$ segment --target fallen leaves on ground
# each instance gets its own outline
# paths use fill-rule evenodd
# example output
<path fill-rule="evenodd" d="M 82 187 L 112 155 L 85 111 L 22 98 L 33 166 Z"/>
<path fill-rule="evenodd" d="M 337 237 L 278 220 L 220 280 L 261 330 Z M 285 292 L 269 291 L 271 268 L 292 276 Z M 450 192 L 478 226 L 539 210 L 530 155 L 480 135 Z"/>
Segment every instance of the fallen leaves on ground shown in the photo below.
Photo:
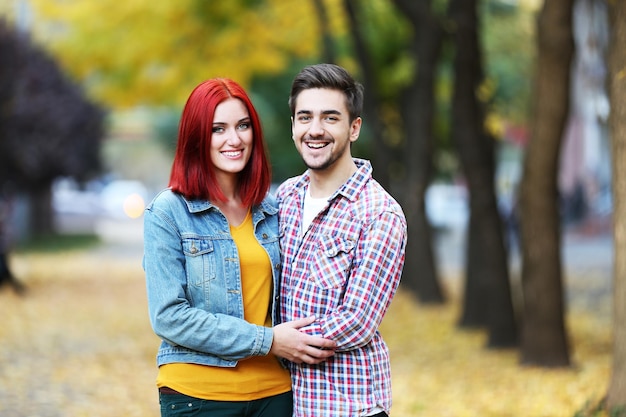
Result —
<path fill-rule="evenodd" d="M 24 254 L 11 257 L 15 273 L 29 288 L 27 296 L 19 297 L 7 289 L 0 290 L 0 415 L 8 417 L 155 417 L 159 415 L 158 398 L 155 387 L 155 357 L 158 341 L 149 326 L 140 253 L 116 256 L 100 251 L 87 251 L 56 254 Z M 391 350 L 394 398 L 392 417 L 572 417 L 588 403 L 598 402 L 606 390 L 610 374 L 610 325 L 586 311 L 572 311 L 567 320 L 574 366 L 570 369 L 544 369 L 519 366 L 517 350 L 489 350 L 485 348 L 485 334 L 479 331 L 462 331 L 457 328 L 458 304 L 453 298 L 445 306 L 429 307 L 420 305 L 407 293 L 399 291 L 382 326 L 382 333 Z"/>
<path fill-rule="evenodd" d="M 394 405 L 392 409 L 394 416 L 480 417 L 572 417 L 589 402 L 596 403 L 605 395 L 610 373 L 610 329 L 606 323 L 600 325 L 590 314 L 578 313 L 568 319 L 572 350 L 573 366 L 569 369 L 549 369 L 521 366 L 517 349 L 498 350 L 486 350 L 486 334 L 481 331 L 460 330 L 456 325 L 459 315 L 458 304 L 435 307 L 425 307 L 416 304 L 409 294 L 400 292 L 394 301 L 382 328 L 382 333 L 390 348 L 392 361 Z"/>

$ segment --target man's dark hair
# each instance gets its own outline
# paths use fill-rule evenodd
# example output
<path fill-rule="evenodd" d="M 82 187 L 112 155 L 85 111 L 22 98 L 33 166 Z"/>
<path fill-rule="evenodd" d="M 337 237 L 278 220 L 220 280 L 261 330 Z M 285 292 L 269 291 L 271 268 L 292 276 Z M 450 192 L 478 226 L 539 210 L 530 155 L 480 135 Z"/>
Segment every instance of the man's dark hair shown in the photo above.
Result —
<path fill-rule="evenodd" d="M 297 97 L 302 90 L 317 88 L 324 88 L 341 91 L 345 94 L 346 100 L 346 104 L 351 122 L 361 115 L 363 104 L 363 86 L 354 80 L 350 74 L 343 68 L 337 65 L 333 64 L 322 63 L 306 67 L 297 74 L 293 81 L 290 95 L 288 103 L 291 111 L 292 116 L 295 116 L 295 109 Z"/>

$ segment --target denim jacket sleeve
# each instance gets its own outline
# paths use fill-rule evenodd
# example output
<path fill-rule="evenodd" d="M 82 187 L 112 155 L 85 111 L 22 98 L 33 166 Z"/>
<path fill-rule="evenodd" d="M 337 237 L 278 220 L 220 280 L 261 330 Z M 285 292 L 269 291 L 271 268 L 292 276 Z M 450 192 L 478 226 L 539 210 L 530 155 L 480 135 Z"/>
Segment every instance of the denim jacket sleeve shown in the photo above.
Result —
<path fill-rule="evenodd" d="M 146 276 L 149 316 L 154 332 L 173 348 L 178 347 L 184 348 L 186 354 L 200 356 L 194 362 L 220 365 L 219 360 L 234 361 L 269 353 L 272 342 L 273 334 L 271 328 L 251 324 L 243 319 L 243 314 L 227 314 L 222 311 L 211 311 L 210 302 L 195 302 L 189 291 L 188 280 L 187 261 L 183 245 L 183 235 L 194 229 L 193 214 L 189 212 L 183 198 L 168 191 L 157 196 L 144 213 L 144 257 L 143 264 Z M 216 361 L 202 359 L 202 354 L 215 357 Z"/>

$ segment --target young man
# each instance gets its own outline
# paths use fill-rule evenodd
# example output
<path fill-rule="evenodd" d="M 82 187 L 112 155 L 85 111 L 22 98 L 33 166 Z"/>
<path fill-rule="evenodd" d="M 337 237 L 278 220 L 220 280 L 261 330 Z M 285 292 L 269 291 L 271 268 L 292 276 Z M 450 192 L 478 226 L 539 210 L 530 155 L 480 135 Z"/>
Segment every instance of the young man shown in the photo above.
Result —
<path fill-rule="evenodd" d="M 294 396 L 294 417 L 331 417 L 387 416 L 391 406 L 391 382 L 389 354 L 378 328 L 398 286 L 404 261 L 406 241 L 406 221 L 400 206 L 372 177 L 370 162 L 351 157 L 351 143 L 358 139 L 362 122 L 360 116 L 363 99 L 363 88 L 341 67 L 329 64 L 318 64 L 303 69 L 294 80 L 289 101 L 292 117 L 292 130 L 294 143 L 308 169 L 303 175 L 285 181 L 278 189 L 280 237 L 283 254 L 280 300 L 282 322 L 315 315 L 317 321 L 299 330 L 337 342 L 334 356 L 316 365 L 289 363 Z"/>

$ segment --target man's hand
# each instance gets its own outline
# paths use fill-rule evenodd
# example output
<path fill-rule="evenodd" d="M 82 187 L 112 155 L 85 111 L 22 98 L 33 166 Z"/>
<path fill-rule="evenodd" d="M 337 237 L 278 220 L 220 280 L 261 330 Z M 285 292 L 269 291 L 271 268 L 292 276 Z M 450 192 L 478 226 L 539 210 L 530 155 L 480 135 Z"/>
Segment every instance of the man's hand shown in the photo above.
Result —
<path fill-rule="evenodd" d="M 305 334 L 298 329 L 315 322 L 315 316 L 309 317 L 284 323 L 274 326 L 273 331 L 273 342 L 270 352 L 279 357 L 287 359 L 295 363 L 317 364 L 334 355 L 335 342 L 331 340 Z"/>

